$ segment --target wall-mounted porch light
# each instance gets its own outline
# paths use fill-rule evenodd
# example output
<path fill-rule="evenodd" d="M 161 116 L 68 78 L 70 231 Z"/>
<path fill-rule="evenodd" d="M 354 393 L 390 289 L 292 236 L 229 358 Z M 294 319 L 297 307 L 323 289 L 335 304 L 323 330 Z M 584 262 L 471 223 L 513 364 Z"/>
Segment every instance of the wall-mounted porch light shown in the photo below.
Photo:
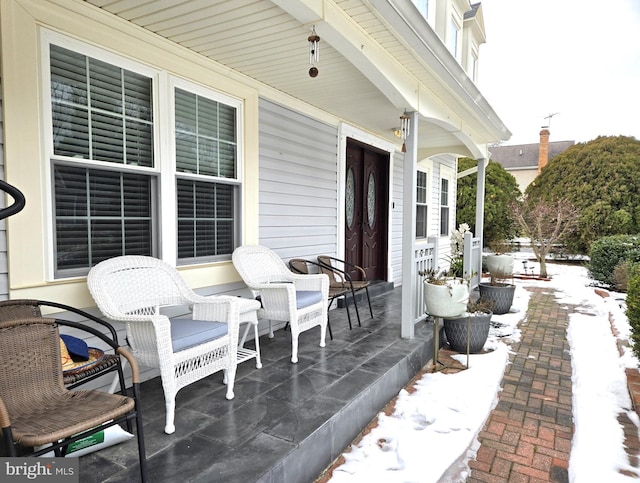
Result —
<path fill-rule="evenodd" d="M 319 72 L 315 65 L 315 64 L 319 62 L 319 45 L 320 37 L 316 33 L 314 25 L 312 29 L 312 34 L 308 37 L 309 47 L 309 62 L 312 66 L 309 70 L 309 76 L 313 78 L 317 76 Z"/>

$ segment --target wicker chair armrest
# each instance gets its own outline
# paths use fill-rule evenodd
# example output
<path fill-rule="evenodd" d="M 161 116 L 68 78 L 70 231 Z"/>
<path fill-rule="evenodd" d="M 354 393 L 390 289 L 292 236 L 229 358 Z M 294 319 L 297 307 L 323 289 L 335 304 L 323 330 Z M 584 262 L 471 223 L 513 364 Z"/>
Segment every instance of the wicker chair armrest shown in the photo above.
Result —
<path fill-rule="evenodd" d="M 295 296 L 296 286 L 293 282 L 273 282 L 275 283 L 263 284 L 259 284 L 251 287 L 260 292 L 261 296 L 263 296 L 266 294 L 274 294 L 279 297 L 290 298 L 295 300 Z"/>
<path fill-rule="evenodd" d="M 324 269 L 329 270 L 340 275 L 345 282 L 351 282 L 351 277 L 348 272 L 342 269 L 331 264 L 324 263 L 323 261 L 319 261 L 319 265 Z M 334 260 L 338 260 L 331 257 L 326 257 Z"/>
<path fill-rule="evenodd" d="M 292 317 L 296 310 L 296 286 L 292 283 L 272 283 L 270 284 L 261 284 L 263 288 L 259 290 L 260 298 L 261 303 L 266 310 L 283 310 Z"/>
<path fill-rule="evenodd" d="M 205 320 L 225 321 L 227 319 L 229 310 L 229 304 L 238 306 L 238 313 L 243 314 L 249 312 L 260 310 L 260 302 L 252 299 L 223 295 L 215 295 L 207 297 L 200 297 L 198 302 L 192 306 L 194 318 Z"/>
<path fill-rule="evenodd" d="M 121 346 L 117 348 L 117 353 L 123 357 L 128 361 L 131 368 L 132 374 L 132 383 L 140 383 L 140 373 L 138 364 L 136 360 L 128 349 Z"/>
<path fill-rule="evenodd" d="M 205 299 L 200 301 L 192 306 L 193 314 L 194 319 L 206 320 L 229 323 L 232 314 L 232 307 L 239 313 L 239 304 L 235 301 L 233 297 L 220 297 L 218 298 Z"/>
<path fill-rule="evenodd" d="M 0 397 L 0 429 L 2 429 L 7 428 L 11 426 L 10 418 L 4 402 L 1 396 Z"/>
<path fill-rule="evenodd" d="M 247 285 L 249 289 L 259 292 L 266 290 L 287 290 L 294 287 L 294 281 L 293 280 L 289 281 L 276 281 L 268 283 L 252 283 L 251 285 Z"/>
<path fill-rule="evenodd" d="M 345 267 L 351 268 L 359 272 L 364 280 L 366 280 L 366 272 L 362 267 L 338 258 L 330 256 L 324 256 L 331 260 L 341 264 Z M 332 265 L 329 267 L 340 271 L 346 275 L 347 277 L 352 278 L 348 274 L 346 270 L 338 268 Z M 322 265 L 327 266 L 327 264 L 320 262 Z"/>
<path fill-rule="evenodd" d="M 71 327 L 89 333 L 98 338 L 110 347 L 116 352 L 119 346 L 117 340 L 110 338 L 100 331 L 95 328 L 86 325 L 78 322 L 55 318 L 56 325 Z"/>
<path fill-rule="evenodd" d="M 328 266 L 328 265 L 310 260 L 305 260 L 303 261 L 309 265 L 314 266 L 318 268 L 318 273 L 321 273 L 321 270 L 327 270 L 332 272 L 335 277 L 335 282 L 337 283 L 344 284 L 346 281 L 342 271 L 332 266 Z M 309 275 L 307 274 L 303 274 L 295 270 L 295 268 L 292 268 L 293 273 L 297 275 Z"/>
<path fill-rule="evenodd" d="M 355 270 L 359 271 L 362 277 L 362 280 L 366 280 L 366 274 L 365 270 L 361 267 L 360 266 L 347 263 L 346 263 L 347 265 L 352 266 Z"/>
<path fill-rule="evenodd" d="M 297 277 L 294 282 L 294 285 L 297 290 L 323 290 L 323 286 L 326 284 L 328 289 L 329 279 L 327 275 L 323 274 L 310 274 L 308 275 L 301 275 Z"/>
<path fill-rule="evenodd" d="M 32 302 L 39 306 L 46 306 L 51 307 L 58 308 L 74 313 L 103 326 L 109 331 L 113 340 L 117 342 L 118 339 L 116 330 L 112 325 L 105 321 L 89 313 L 71 306 L 51 301 L 36 300 Z"/>
<path fill-rule="evenodd" d="M 197 319 L 210 320 L 227 323 L 228 327 L 227 333 L 231 341 L 230 345 L 233 350 L 237 349 L 239 334 L 241 307 L 245 304 L 242 304 L 240 299 L 236 297 L 218 297 L 222 300 L 210 300 L 205 303 L 194 305 L 193 310 L 193 316 Z M 259 308 L 260 303 L 254 300 L 255 304 L 254 307 Z"/>

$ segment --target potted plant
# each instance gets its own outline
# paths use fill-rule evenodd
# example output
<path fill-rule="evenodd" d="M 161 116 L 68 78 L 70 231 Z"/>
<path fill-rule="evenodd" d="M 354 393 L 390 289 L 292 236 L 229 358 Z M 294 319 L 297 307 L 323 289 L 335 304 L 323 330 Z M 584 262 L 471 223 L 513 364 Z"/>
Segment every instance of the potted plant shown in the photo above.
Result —
<path fill-rule="evenodd" d="M 480 298 L 476 301 L 468 301 L 466 312 L 457 317 L 451 318 L 444 318 L 444 329 L 449 345 L 453 351 L 464 353 L 476 353 L 482 350 L 489 334 L 493 303 L 489 300 Z"/>
<path fill-rule="evenodd" d="M 516 286 L 508 281 L 512 274 L 498 270 L 490 271 L 490 283 L 482 282 L 479 285 L 480 298 L 493 302 L 493 313 L 499 315 L 507 313 L 510 309 L 512 304 Z"/>
<path fill-rule="evenodd" d="M 490 273 L 498 272 L 510 275 L 513 273 L 513 269 L 514 259 L 510 252 L 511 250 L 509 243 L 505 240 L 496 240 L 489 243 L 489 247 L 493 253 L 487 255 L 485 260 L 487 269 Z"/>
<path fill-rule="evenodd" d="M 463 277 L 463 264 L 464 242 L 465 233 L 469 232 L 470 228 L 468 224 L 462 222 L 459 227 L 451 232 L 450 243 L 450 255 L 448 256 L 449 268 L 449 275 L 459 277 Z"/>
<path fill-rule="evenodd" d="M 436 270 L 431 269 L 419 272 L 424 278 L 424 299 L 427 313 L 435 317 L 454 317 L 465 312 L 469 297 L 468 283 L 464 279 L 456 277 L 450 276 L 447 271 L 439 272 Z"/>

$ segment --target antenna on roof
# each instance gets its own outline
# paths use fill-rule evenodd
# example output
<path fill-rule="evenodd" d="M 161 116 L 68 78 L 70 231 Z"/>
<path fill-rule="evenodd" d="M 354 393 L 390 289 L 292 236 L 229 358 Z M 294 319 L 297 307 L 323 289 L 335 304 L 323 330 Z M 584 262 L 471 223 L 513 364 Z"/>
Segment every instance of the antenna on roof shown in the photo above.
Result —
<path fill-rule="evenodd" d="M 544 119 L 548 119 L 548 122 L 546 126 L 540 126 L 543 128 L 550 128 L 551 120 L 551 118 L 559 114 L 559 112 L 557 112 L 555 113 L 549 114 L 548 116 L 544 117 Z"/>

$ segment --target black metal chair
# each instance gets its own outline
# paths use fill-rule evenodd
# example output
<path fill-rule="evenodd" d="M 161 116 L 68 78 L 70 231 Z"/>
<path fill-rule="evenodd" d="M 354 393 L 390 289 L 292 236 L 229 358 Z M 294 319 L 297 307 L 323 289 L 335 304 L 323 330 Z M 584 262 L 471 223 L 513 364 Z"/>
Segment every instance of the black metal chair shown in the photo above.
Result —
<path fill-rule="evenodd" d="M 316 266 L 319 273 L 323 273 L 320 264 L 309 260 L 297 258 L 295 259 L 290 259 L 289 262 L 290 269 L 295 273 L 302 274 L 310 274 L 309 266 Z M 340 297 L 345 296 L 350 292 L 350 287 L 346 286 L 346 282 L 341 286 L 334 282 L 331 276 L 330 277 L 328 311 L 329 311 L 332 305 L 333 301 Z M 345 297 L 345 307 L 347 314 L 350 331 L 352 328 L 352 324 L 347 302 Z M 327 324 L 329 331 L 330 337 L 333 341 L 332 331 L 328 312 L 327 320 Z M 334 272 L 338 277 L 342 278 L 341 274 L 338 272 Z"/>
<path fill-rule="evenodd" d="M 326 255 L 322 255 L 317 257 L 318 262 L 330 278 L 331 283 L 338 283 L 340 282 L 331 277 L 331 273 L 339 272 L 350 288 L 359 324 L 360 324 L 360 318 L 356 298 L 356 293 L 362 290 L 366 292 L 367 299 L 371 317 L 374 317 L 368 289 L 370 283 L 366 278 L 366 272 L 362 267 L 334 257 Z M 359 273 L 361 280 L 354 280 L 349 271 Z"/>

